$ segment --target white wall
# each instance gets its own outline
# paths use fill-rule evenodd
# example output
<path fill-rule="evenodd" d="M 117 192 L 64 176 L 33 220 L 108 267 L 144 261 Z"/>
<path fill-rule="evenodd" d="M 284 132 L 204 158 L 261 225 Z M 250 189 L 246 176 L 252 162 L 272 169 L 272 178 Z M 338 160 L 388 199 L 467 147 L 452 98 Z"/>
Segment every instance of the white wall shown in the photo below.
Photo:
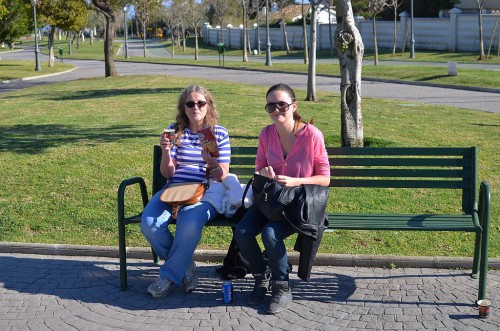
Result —
<path fill-rule="evenodd" d="M 451 14 L 449 18 L 413 18 L 413 28 L 415 44 L 415 49 L 445 51 L 477 51 L 479 47 L 479 32 L 478 15 Z M 498 35 L 500 31 L 500 15 L 485 14 L 483 18 L 483 39 L 485 51 L 487 52 L 497 18 L 498 19 L 497 28 L 493 39 L 492 50 L 498 50 Z M 392 49 L 394 22 L 376 20 L 377 44 L 379 49 Z M 401 50 L 406 35 L 406 50 L 410 48 L 411 32 L 410 16 L 403 16 L 397 23 L 398 32 L 397 39 L 397 49 Z M 242 28 L 224 28 L 224 40 L 226 48 L 242 49 Z M 373 49 L 373 29 L 371 19 L 357 22 L 358 28 L 362 37 L 365 49 Z M 291 49 L 303 49 L 302 26 L 287 26 L 288 41 Z M 317 49 L 330 49 L 330 33 L 328 24 L 318 24 L 317 34 Z M 220 29 L 212 28 L 206 23 L 203 28 L 203 42 L 211 45 L 221 42 Z M 276 50 L 284 50 L 284 45 L 282 28 L 270 28 L 271 49 Z M 266 27 L 259 27 L 261 50 L 266 50 Z M 249 33 L 252 49 L 257 49 L 256 29 L 250 29 Z M 332 24 L 332 34 L 335 34 L 336 24 Z"/>

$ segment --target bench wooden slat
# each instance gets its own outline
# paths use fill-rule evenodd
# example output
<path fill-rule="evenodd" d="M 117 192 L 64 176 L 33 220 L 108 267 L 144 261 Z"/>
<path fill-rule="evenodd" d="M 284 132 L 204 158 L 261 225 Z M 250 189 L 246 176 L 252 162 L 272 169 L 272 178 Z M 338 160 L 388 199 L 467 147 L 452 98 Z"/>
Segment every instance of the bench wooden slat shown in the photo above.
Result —
<path fill-rule="evenodd" d="M 387 180 L 379 179 L 375 180 L 361 179 L 337 179 L 335 178 L 330 181 L 330 187 L 360 187 L 383 188 L 429 188 L 452 189 L 467 189 L 470 184 L 466 181 L 438 180 Z"/>
<path fill-rule="evenodd" d="M 329 158 L 330 165 L 334 167 L 351 166 L 374 166 L 403 167 L 462 167 L 470 164 L 470 161 L 462 159 L 451 158 L 447 159 L 431 158 L 343 158 L 337 157 L 339 158 Z"/>
<path fill-rule="evenodd" d="M 332 167 L 331 172 L 331 177 L 408 177 L 412 178 L 419 177 L 427 177 L 450 178 L 462 178 L 470 175 L 470 173 L 460 169 L 446 169 L 442 170 L 438 169 L 374 169 L 342 168 Z"/>
<path fill-rule="evenodd" d="M 423 231 L 451 231 L 474 232 L 481 231 L 474 224 L 472 215 L 444 215 L 424 214 L 420 215 L 390 214 L 358 214 L 328 213 L 330 228 L 338 229 L 359 230 L 369 229 L 386 230 Z"/>
<path fill-rule="evenodd" d="M 397 147 L 371 147 L 357 148 L 335 147 L 327 147 L 327 151 L 329 155 L 387 155 L 392 156 L 396 155 L 407 156 L 453 156 L 462 155 L 471 157 L 471 147 L 442 147 L 444 148 L 436 147 L 427 148 Z"/>

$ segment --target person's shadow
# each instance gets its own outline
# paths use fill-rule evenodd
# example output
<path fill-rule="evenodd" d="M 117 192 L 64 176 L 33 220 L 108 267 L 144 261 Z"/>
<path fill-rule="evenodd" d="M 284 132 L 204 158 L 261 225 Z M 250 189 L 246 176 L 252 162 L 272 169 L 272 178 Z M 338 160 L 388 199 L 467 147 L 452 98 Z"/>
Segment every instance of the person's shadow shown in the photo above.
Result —
<path fill-rule="evenodd" d="M 229 304 L 223 302 L 221 292 L 223 280 L 215 270 L 219 265 L 205 265 L 196 267 L 200 285 L 191 294 L 184 293 L 179 286 L 170 297 L 158 300 L 152 298 L 145 290 L 158 276 L 158 266 L 151 262 L 142 260 L 128 261 L 128 289 L 124 291 L 120 290 L 119 266 L 118 260 L 97 258 L 93 261 L 83 261 L 73 257 L 48 257 L 39 258 L 12 256 L 0 256 L 0 282 L 7 291 L 24 295 L 53 296 L 65 300 L 74 300 L 84 303 L 96 303 L 128 310 L 153 310 L 161 308 L 183 308 L 225 306 Z M 310 282 L 301 282 L 295 277 L 292 281 L 294 300 L 319 300 L 323 302 L 345 301 L 355 290 L 354 278 L 330 273 L 315 276 Z M 253 287 L 253 278 L 247 274 L 246 278 L 233 280 L 234 300 L 229 305 L 246 306 L 246 300 Z M 255 308 L 265 314 L 265 306 Z"/>

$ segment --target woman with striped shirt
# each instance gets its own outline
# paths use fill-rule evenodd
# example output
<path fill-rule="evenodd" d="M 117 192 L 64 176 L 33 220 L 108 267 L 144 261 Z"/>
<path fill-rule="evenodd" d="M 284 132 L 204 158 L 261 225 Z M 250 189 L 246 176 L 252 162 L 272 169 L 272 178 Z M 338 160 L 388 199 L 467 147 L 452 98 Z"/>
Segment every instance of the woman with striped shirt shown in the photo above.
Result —
<path fill-rule="evenodd" d="M 210 92 L 204 87 L 197 85 L 193 85 L 186 88 L 179 96 L 176 121 L 168 127 L 175 130 L 175 138 L 172 145 L 165 132 L 160 136 L 160 143 L 162 150 L 162 157 L 160 167 L 161 174 L 168 179 L 168 184 L 183 182 L 201 182 L 205 180 L 207 170 L 213 180 L 221 181 L 228 175 L 230 159 L 230 143 L 227 129 L 216 124 L 218 117 L 215 101 Z M 201 238 L 203 226 L 218 214 L 215 208 L 208 202 L 202 201 L 193 205 L 185 206 L 179 210 L 176 222 L 175 238 L 167 227 L 172 221 L 172 208 L 160 200 L 162 189 L 150 199 L 142 214 L 141 229 L 143 234 L 159 257 L 165 261 L 160 268 L 158 279 L 148 287 L 148 292 L 155 298 L 161 298 L 171 294 L 176 285 L 182 285 L 185 292 L 189 293 L 196 288 L 198 280 L 195 274 L 195 264 L 193 260 L 194 251 Z M 215 157 L 203 148 L 197 134 L 198 130 L 209 126 L 214 134 L 219 152 L 219 156 Z"/>

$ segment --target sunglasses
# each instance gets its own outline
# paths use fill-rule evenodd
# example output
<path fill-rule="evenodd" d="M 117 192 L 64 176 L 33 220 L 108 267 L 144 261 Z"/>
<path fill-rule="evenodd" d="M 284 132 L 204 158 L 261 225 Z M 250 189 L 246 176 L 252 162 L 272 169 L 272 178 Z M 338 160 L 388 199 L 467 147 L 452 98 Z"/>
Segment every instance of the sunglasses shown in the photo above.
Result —
<path fill-rule="evenodd" d="M 273 113 L 275 110 L 277 108 L 279 112 L 286 112 L 288 109 L 293 103 L 289 104 L 287 102 L 281 101 L 279 102 L 271 102 L 266 104 L 265 106 L 265 110 L 269 113 Z"/>
<path fill-rule="evenodd" d="M 208 103 L 205 101 L 200 101 L 196 102 L 192 101 L 189 101 L 184 104 L 189 108 L 193 108 L 196 104 L 198 107 L 198 108 L 202 108 Z"/>

